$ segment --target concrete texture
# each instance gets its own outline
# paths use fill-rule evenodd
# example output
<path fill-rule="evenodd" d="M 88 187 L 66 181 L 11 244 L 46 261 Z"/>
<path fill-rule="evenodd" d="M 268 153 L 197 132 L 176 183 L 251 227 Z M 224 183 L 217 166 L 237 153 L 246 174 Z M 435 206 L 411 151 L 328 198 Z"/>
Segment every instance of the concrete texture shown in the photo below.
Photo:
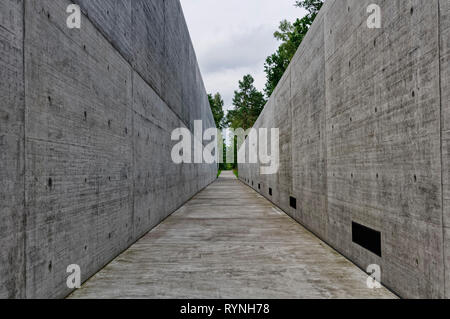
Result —
<path fill-rule="evenodd" d="M 81 289 L 74 292 L 70 298 L 244 298 L 396 298 L 386 289 L 368 289 L 366 285 L 367 275 L 286 215 L 268 201 L 237 180 L 232 172 L 223 172 L 219 180 L 204 190 L 83 285 Z"/>
<path fill-rule="evenodd" d="M 240 164 L 240 179 L 256 189 L 261 183 L 261 193 L 299 222 L 363 269 L 373 263 L 382 267 L 382 282 L 402 297 L 411 298 L 450 298 L 448 214 L 449 158 L 448 154 L 449 74 L 449 1 L 403 1 L 328 0 L 254 127 L 280 127 L 280 171 L 274 176 L 259 175 L 259 165 Z M 352 242 L 352 221 L 381 232 L 382 258 Z M 369 29 L 366 23 L 368 16 L 366 9 L 372 3 L 378 4 L 382 11 L 382 29 Z M 290 208 L 289 201 L 290 196 L 297 198 L 297 209 Z M 273 195 L 269 196 L 269 188 L 273 189 Z"/>
<path fill-rule="evenodd" d="M 23 54 L 23 6 L 21 1 L 11 0 L 1 0 L 0 5 L 0 148 L 0 298 L 11 298 L 24 296 L 24 207 L 24 113 Z"/>
<path fill-rule="evenodd" d="M 32 0 L 24 1 L 0 0 L 1 79 L 0 87 L 2 102 L 0 107 L 1 193 L 0 272 L 0 297 L 61 298 L 72 292 L 66 286 L 66 268 L 71 264 L 80 264 L 83 281 L 91 276 L 216 178 L 217 165 L 173 165 L 169 154 L 174 143 L 170 139 L 172 130 L 179 127 L 193 128 L 193 120 L 203 120 L 205 129 L 215 126 L 179 2 L 172 0 L 174 8 L 160 5 L 163 1 L 79 1 L 84 13 L 80 30 L 68 29 L 66 8 L 72 2 L 64 0 Z M 152 39 L 163 34 L 154 30 L 169 28 L 168 16 L 178 21 L 171 38 Z M 176 67 L 169 51 L 187 53 L 177 57 Z M 169 90 L 163 91 L 164 86 L 179 91 L 171 98 Z M 196 97 L 187 103 L 182 94 Z M 179 72 L 185 78 L 175 78 Z"/>

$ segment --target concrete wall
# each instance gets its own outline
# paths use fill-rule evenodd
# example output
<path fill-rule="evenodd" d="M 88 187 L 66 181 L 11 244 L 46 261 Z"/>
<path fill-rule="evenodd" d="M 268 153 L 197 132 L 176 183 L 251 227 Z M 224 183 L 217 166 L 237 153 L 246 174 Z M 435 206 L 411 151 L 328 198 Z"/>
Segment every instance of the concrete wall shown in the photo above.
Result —
<path fill-rule="evenodd" d="M 24 297 L 25 278 L 24 269 L 24 225 L 25 221 L 24 208 L 24 98 L 23 63 L 23 7 L 21 1 L 11 0 L 1 0 L 0 5 L 0 148 L 0 297 Z"/>
<path fill-rule="evenodd" d="M 450 297 L 449 178 L 450 174 L 449 129 L 449 59 L 450 25 L 448 0 L 328 0 L 254 127 L 280 128 L 280 142 L 281 164 L 278 174 L 265 176 L 259 174 L 259 164 L 239 164 L 240 179 L 254 188 L 341 253 L 365 270 L 370 263 L 382 266 L 382 283 L 403 297 L 437 298 Z M 382 258 L 352 242 L 352 221 L 381 232 Z M 365 10 L 374 2 L 382 8 L 382 29 L 368 29 L 366 22 L 369 15 Z M 290 196 L 297 198 L 297 209 L 290 208 Z M 269 188 L 273 189 L 273 195 L 269 196 Z"/>
<path fill-rule="evenodd" d="M 0 143 L 1 210 L 0 255 L 0 297 L 55 298 L 66 296 L 70 291 L 66 286 L 66 267 L 71 264 L 80 264 L 83 280 L 88 278 L 216 178 L 217 165 L 174 165 L 170 157 L 172 145 L 171 132 L 178 127 L 193 128 L 193 120 L 203 120 L 204 129 L 215 126 L 193 48 L 178 0 L 102 0 L 78 1 L 83 11 L 81 30 L 68 29 L 66 25 L 68 0 L 0 0 L 0 62 L 1 66 Z"/>

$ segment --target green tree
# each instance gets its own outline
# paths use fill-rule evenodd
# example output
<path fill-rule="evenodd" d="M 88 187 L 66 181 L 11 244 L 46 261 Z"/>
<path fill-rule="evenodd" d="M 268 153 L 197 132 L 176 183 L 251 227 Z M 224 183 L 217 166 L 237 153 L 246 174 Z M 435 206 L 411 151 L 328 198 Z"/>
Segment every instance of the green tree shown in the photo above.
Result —
<path fill-rule="evenodd" d="M 246 130 L 252 127 L 262 111 L 266 103 L 263 93 L 257 90 L 254 85 L 254 78 L 250 75 L 245 75 L 242 81 L 239 81 L 239 90 L 235 91 L 234 94 L 233 103 L 234 109 L 228 112 L 226 121 L 229 127 L 234 129 L 241 128 Z"/>
<path fill-rule="evenodd" d="M 313 21 L 314 19 L 321 8 L 323 6 L 324 0 L 297 0 L 295 5 L 298 7 L 305 8 L 309 13 L 308 15 Z"/>
<path fill-rule="evenodd" d="M 267 79 L 266 85 L 264 90 L 267 97 L 270 97 L 279 82 L 300 45 L 317 15 L 325 0 L 300 0 L 296 2 L 296 6 L 301 7 L 307 10 L 308 14 L 301 19 L 297 19 L 293 24 L 285 20 L 281 21 L 279 28 L 279 30 L 274 33 L 274 37 L 282 42 L 276 52 L 267 58 L 264 66 Z"/>
<path fill-rule="evenodd" d="M 223 107 L 224 107 L 224 102 L 220 94 L 221 93 L 217 93 L 213 96 L 212 94 L 208 94 L 208 98 L 211 108 L 216 125 L 218 129 L 223 129 L 224 125 L 225 115 Z"/>

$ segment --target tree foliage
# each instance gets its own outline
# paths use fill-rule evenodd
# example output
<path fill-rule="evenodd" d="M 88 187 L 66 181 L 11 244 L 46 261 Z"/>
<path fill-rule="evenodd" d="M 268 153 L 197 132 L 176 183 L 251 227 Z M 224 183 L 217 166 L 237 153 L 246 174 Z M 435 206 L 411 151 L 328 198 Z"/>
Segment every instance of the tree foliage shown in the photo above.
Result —
<path fill-rule="evenodd" d="M 208 98 L 211 108 L 216 125 L 218 129 L 223 129 L 225 125 L 224 121 L 225 119 L 225 115 L 223 107 L 224 107 L 224 102 L 220 94 L 218 93 L 217 93 L 213 96 L 212 94 L 208 94 Z"/>
<path fill-rule="evenodd" d="M 246 130 L 252 127 L 262 111 L 266 102 L 264 94 L 256 89 L 254 85 L 254 78 L 250 75 L 246 75 L 239 83 L 239 90 L 235 91 L 234 94 L 233 103 L 234 109 L 229 111 L 227 115 L 227 123 L 229 127 L 234 129 L 241 128 Z"/>
<path fill-rule="evenodd" d="M 280 29 L 273 34 L 275 38 L 282 42 L 276 52 L 267 58 L 264 66 L 267 79 L 266 85 L 264 90 L 267 97 L 270 97 L 279 82 L 300 45 L 317 15 L 325 0 L 296 0 L 296 6 L 301 7 L 307 10 L 308 14 L 301 19 L 297 19 L 293 24 L 285 20 L 281 21 L 279 28 Z"/>

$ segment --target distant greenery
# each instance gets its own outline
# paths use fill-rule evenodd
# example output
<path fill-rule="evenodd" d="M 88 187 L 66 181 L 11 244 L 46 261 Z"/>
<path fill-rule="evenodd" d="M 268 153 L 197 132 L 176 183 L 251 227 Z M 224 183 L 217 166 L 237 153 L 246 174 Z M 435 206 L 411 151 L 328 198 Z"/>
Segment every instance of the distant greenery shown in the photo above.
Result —
<path fill-rule="evenodd" d="M 250 75 L 245 75 L 241 81 L 239 81 L 239 89 L 234 92 L 233 104 L 234 108 L 228 112 L 226 119 L 226 123 L 229 128 L 236 129 L 241 128 L 245 130 L 252 128 L 267 102 L 262 92 L 258 91 L 254 85 L 254 78 Z M 233 141 L 234 145 L 234 160 L 233 169 L 237 169 L 237 154 L 238 152 L 237 137 L 235 136 Z"/>
<path fill-rule="evenodd" d="M 225 118 L 224 106 L 224 102 L 220 94 L 221 93 L 217 93 L 213 96 L 212 94 L 208 94 L 208 98 L 211 108 L 216 125 L 218 129 L 223 129 L 225 126 L 224 120 Z"/>
<path fill-rule="evenodd" d="M 301 7 L 307 10 L 308 14 L 301 19 L 297 19 L 293 24 L 285 20 L 280 22 L 279 30 L 274 33 L 274 37 L 282 42 L 276 52 L 267 58 L 264 66 L 267 80 L 264 91 L 267 97 L 270 97 L 283 75 L 296 52 L 310 28 L 323 4 L 325 0 L 302 0 L 300 1 L 296 1 L 296 7 Z"/>
<path fill-rule="evenodd" d="M 258 118 L 266 103 L 266 100 L 263 93 L 257 90 L 254 85 L 254 78 L 250 75 L 245 75 L 241 81 L 239 81 L 239 89 L 234 92 L 233 105 L 234 109 L 229 111 L 226 118 L 226 122 L 229 128 L 235 129 L 240 128 L 246 130 L 252 127 Z"/>
<path fill-rule="evenodd" d="M 233 172 L 236 177 L 239 178 L 239 176 L 238 169 L 233 169 Z"/>

